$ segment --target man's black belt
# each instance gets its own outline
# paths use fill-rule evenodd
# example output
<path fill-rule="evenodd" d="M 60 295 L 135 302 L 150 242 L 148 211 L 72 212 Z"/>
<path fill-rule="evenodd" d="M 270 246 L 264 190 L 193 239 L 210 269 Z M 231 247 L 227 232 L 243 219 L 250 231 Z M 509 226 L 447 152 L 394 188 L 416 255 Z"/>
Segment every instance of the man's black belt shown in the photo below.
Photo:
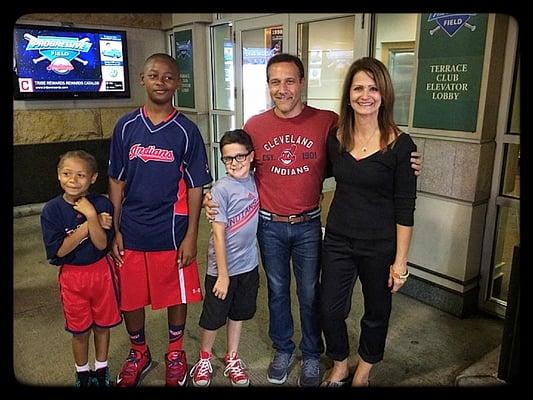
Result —
<path fill-rule="evenodd" d="M 281 215 L 269 212 L 269 211 L 261 209 L 259 211 L 260 216 L 265 218 L 274 222 L 282 222 L 286 223 L 295 224 L 309 221 L 320 216 L 320 211 L 321 211 L 319 207 L 312 210 L 298 214 L 286 215 Z"/>

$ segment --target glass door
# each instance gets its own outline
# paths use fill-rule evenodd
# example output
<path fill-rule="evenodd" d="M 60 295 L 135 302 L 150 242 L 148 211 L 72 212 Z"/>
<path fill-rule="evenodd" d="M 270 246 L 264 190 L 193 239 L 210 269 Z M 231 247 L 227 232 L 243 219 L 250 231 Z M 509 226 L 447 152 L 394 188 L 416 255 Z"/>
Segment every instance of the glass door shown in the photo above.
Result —
<path fill-rule="evenodd" d="M 292 36 L 291 46 L 294 40 L 295 47 L 291 47 L 291 52 L 298 55 L 304 64 L 306 81 L 306 85 L 302 93 L 303 102 L 311 106 L 322 109 L 326 109 L 339 113 L 340 99 L 344 79 L 349 67 L 354 60 L 367 54 L 368 48 L 369 17 L 364 24 L 364 16 L 360 14 L 333 14 L 329 15 L 321 14 L 291 14 L 289 18 Z M 335 187 L 335 178 L 329 178 L 324 181 L 323 188 L 324 197 L 321 206 L 323 210 L 322 217 L 324 223 L 332 200 Z"/>
<path fill-rule="evenodd" d="M 411 89 L 415 80 L 415 61 L 416 35 L 419 15 L 415 13 L 387 13 L 383 14 L 379 13 L 374 15 L 373 38 L 373 56 L 381 60 L 387 67 L 391 76 L 394 88 L 395 95 L 394 114 L 394 120 L 402 129 L 407 130 L 411 101 Z"/>
<path fill-rule="evenodd" d="M 480 306 L 485 310 L 504 318 L 509 294 L 509 280 L 511 272 L 514 251 L 518 251 L 520 247 L 520 93 L 520 60 L 517 45 L 518 28 L 515 21 L 510 17 L 508 47 L 506 52 L 501 96 L 502 100 L 499 113 L 496 143 L 496 150 L 491 195 L 488 206 L 482 258 L 482 274 L 480 298 Z"/>
<path fill-rule="evenodd" d="M 237 125 L 244 124 L 249 117 L 272 107 L 266 80 L 266 65 L 270 57 L 280 52 L 286 52 L 298 55 L 302 60 L 306 69 L 306 88 L 302 94 L 304 102 L 319 108 L 328 109 L 338 112 L 339 98 L 343 79 L 347 68 L 355 58 L 367 54 L 369 33 L 370 18 L 365 19 L 363 14 L 276 14 L 269 16 L 234 22 L 236 41 L 235 61 Z"/>
<path fill-rule="evenodd" d="M 346 72 L 351 64 L 361 54 L 356 54 L 356 38 L 361 34 L 355 30 L 357 17 L 353 14 L 342 16 L 329 16 L 319 15 L 320 19 L 315 19 L 311 16 L 302 15 L 290 16 L 291 25 L 296 31 L 296 53 L 303 62 L 306 73 L 306 88 L 303 92 L 304 102 L 313 107 L 331 110 L 339 114 L 340 97 Z"/>
<path fill-rule="evenodd" d="M 287 43 L 289 26 L 288 21 L 288 14 L 276 14 L 271 16 L 261 17 L 250 20 L 238 21 L 234 23 L 236 42 L 235 74 L 236 78 L 236 112 L 237 125 L 242 126 L 252 116 L 272 107 L 267 85 L 266 72 L 266 65 L 269 59 L 275 54 L 289 51 Z"/>
<path fill-rule="evenodd" d="M 212 94 L 210 101 L 210 130 L 211 134 L 210 143 L 210 154 L 213 176 L 216 181 L 225 174 L 225 170 L 224 165 L 220 159 L 221 156 L 219 144 L 220 139 L 224 132 L 231 130 L 236 128 L 235 111 L 235 90 L 234 49 L 233 28 L 231 23 L 228 22 L 216 25 L 210 27 L 210 39 L 211 45 L 209 45 L 211 65 L 210 93 Z"/>

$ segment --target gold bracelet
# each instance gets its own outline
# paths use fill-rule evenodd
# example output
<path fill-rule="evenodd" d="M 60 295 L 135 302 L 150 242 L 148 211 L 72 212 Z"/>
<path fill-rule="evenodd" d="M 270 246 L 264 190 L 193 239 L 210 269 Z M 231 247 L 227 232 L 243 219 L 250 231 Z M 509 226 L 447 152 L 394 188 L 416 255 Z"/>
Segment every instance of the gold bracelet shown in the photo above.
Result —
<path fill-rule="evenodd" d="M 405 280 L 409 277 L 410 273 L 408 270 L 407 270 L 405 274 L 401 275 L 394 271 L 391 266 L 391 270 L 393 277 L 398 279 Z"/>

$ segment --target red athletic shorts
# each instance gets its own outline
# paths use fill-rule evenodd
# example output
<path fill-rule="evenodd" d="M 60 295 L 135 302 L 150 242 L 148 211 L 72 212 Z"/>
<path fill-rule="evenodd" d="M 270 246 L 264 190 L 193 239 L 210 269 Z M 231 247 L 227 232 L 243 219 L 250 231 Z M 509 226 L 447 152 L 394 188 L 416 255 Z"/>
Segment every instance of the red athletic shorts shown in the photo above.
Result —
<path fill-rule="evenodd" d="M 124 250 L 122 266 L 117 268 L 121 298 L 121 311 L 128 311 L 136 310 L 150 304 L 153 310 L 169 307 L 174 305 L 192 303 L 202 301 L 203 297 L 201 290 L 197 263 L 194 261 L 182 268 L 177 267 L 177 250 L 148 252 L 129 250 Z"/>
<path fill-rule="evenodd" d="M 114 269 L 114 263 L 108 255 L 92 264 L 82 266 L 65 264 L 60 267 L 58 278 L 59 287 L 65 320 L 65 330 L 75 334 L 80 334 L 89 330 L 93 325 L 102 328 L 110 328 L 121 323 L 122 319 L 119 307 L 119 295 L 117 281 Z"/>

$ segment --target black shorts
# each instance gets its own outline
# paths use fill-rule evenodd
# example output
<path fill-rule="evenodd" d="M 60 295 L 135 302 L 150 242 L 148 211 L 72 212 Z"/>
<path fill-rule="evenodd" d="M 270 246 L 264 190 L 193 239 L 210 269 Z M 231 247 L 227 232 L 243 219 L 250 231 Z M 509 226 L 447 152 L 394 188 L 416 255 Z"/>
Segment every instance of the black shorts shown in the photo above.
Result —
<path fill-rule="evenodd" d="M 235 321 L 249 320 L 255 315 L 256 309 L 256 302 L 259 285 L 259 280 L 258 265 L 252 270 L 242 274 L 231 276 L 227 296 L 223 301 L 217 298 L 212 291 L 217 279 L 215 276 L 206 275 L 205 280 L 205 297 L 203 303 L 203 307 L 199 322 L 200 327 L 209 330 L 216 330 L 226 324 L 228 318 Z"/>

